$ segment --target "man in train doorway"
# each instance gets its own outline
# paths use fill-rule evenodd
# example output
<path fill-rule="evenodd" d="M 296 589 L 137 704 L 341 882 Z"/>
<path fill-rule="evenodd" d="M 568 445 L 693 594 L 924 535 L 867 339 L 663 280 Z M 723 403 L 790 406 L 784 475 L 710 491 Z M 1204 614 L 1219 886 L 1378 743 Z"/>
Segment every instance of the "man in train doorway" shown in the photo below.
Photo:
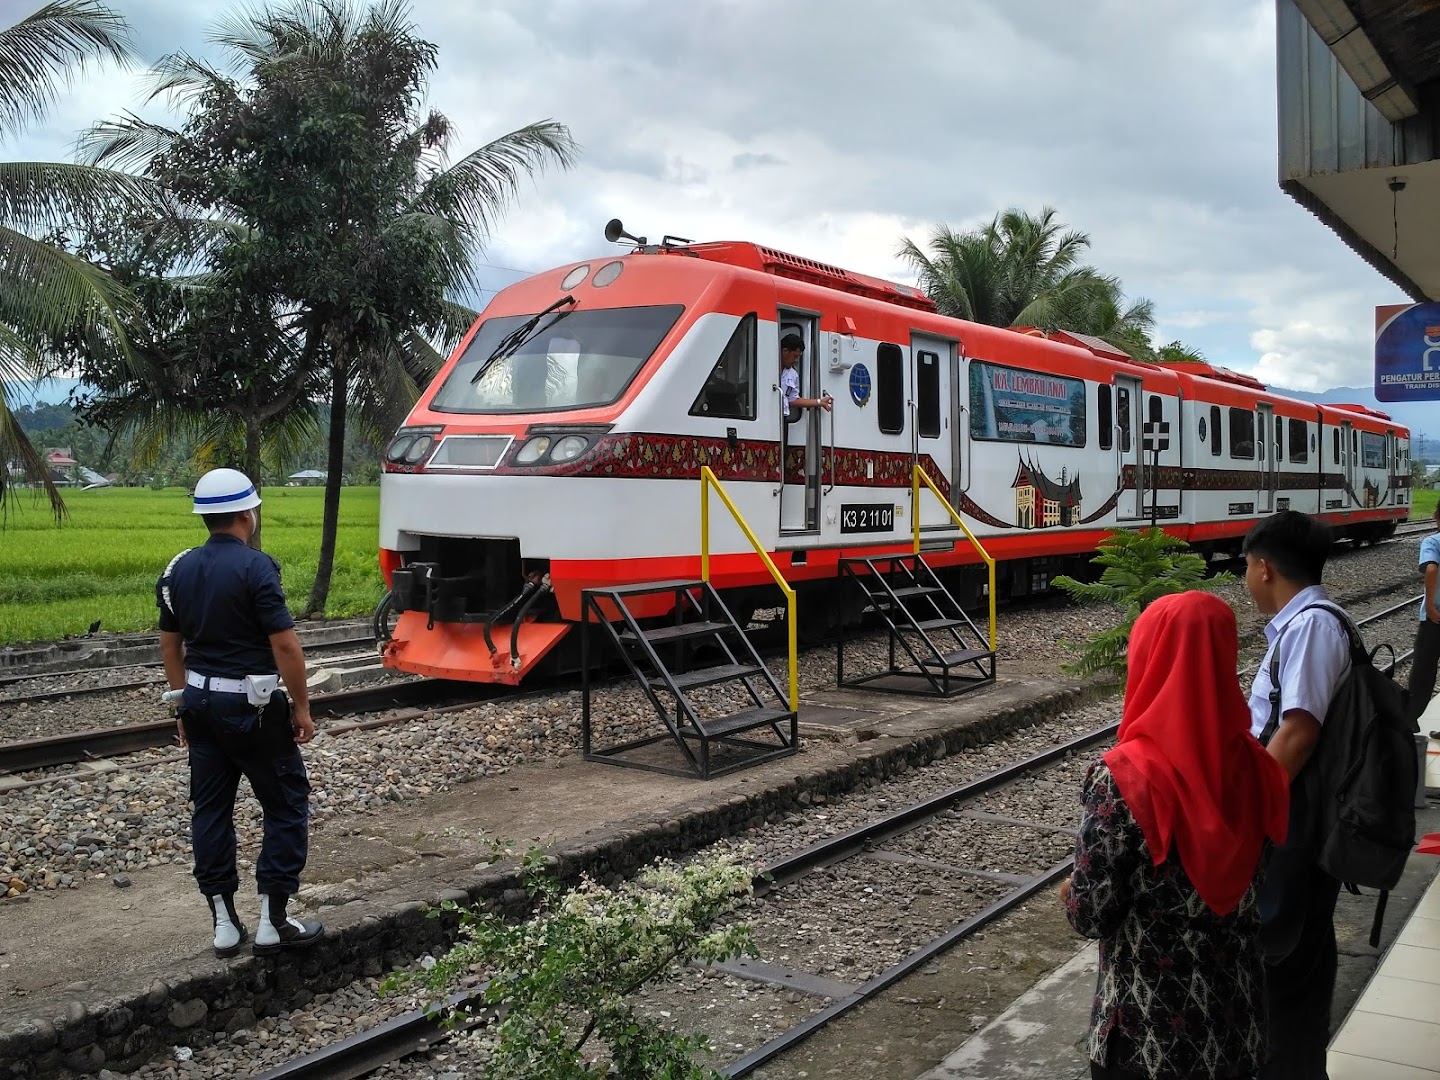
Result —
<path fill-rule="evenodd" d="M 780 387 L 785 407 L 787 422 L 799 419 L 799 409 L 817 407 L 829 412 L 832 408 L 833 400 L 828 393 L 819 398 L 804 398 L 800 396 L 800 375 L 799 364 L 804 354 L 804 342 L 798 334 L 790 333 L 785 335 L 780 344 Z"/>

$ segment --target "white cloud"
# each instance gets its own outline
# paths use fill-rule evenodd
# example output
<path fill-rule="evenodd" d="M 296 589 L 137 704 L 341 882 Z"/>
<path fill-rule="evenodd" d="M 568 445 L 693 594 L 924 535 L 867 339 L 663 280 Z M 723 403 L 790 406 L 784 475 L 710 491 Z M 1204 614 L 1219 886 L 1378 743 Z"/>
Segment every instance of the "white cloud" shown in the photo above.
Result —
<path fill-rule="evenodd" d="M 440 47 L 430 98 L 460 129 L 459 153 L 535 119 L 554 118 L 570 125 L 584 152 L 574 172 L 541 176 L 495 231 L 488 261 L 529 271 L 610 251 L 599 233 L 610 216 L 653 238 L 668 232 L 699 240 L 751 239 L 868 273 L 905 278 L 895 252 L 903 235 L 922 239 L 936 222 L 970 226 L 1009 206 L 1054 206 L 1066 222 L 1091 234 L 1093 263 L 1156 302 L 1162 341 L 1178 336 L 1216 362 L 1291 386 L 1369 382 L 1371 307 L 1404 298 L 1276 187 L 1274 9 L 1271 0 L 1098 0 L 1084 5 L 1048 0 L 920 0 L 882 7 L 871 0 L 494 0 L 472 5 L 416 0 L 414 14 L 422 34 Z M 76 132 L 100 117 L 140 106 L 136 81 L 114 78 L 85 81 L 46 126 L 3 148 L 9 156 L 40 157 L 66 152 Z M 178 48 L 207 55 L 205 6 L 177 0 L 132 0 L 125 6 L 147 59 Z M 501 287 L 517 275 L 500 269 L 485 273 L 489 287 Z"/>

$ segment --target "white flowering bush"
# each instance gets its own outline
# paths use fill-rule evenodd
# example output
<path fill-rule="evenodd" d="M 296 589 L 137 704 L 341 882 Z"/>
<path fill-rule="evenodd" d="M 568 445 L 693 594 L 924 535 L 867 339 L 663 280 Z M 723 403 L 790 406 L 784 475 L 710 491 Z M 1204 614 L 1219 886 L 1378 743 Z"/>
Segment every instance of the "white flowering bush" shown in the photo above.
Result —
<path fill-rule="evenodd" d="M 429 970 L 392 977 L 387 986 L 415 983 L 430 991 L 448 992 L 467 979 L 487 977 L 482 999 L 498 1018 L 474 1033 L 485 1051 L 487 1080 L 571 1080 L 619 1075 L 627 1080 L 718 1080 L 720 1073 L 703 1063 L 710 1050 L 704 1035 L 675 1033 L 635 1011 L 635 994 L 642 987 L 674 979 L 688 961 L 718 962 L 755 951 L 749 926 L 739 922 L 715 929 L 726 916 L 752 903 L 752 875 L 732 852 L 682 865 L 660 861 L 617 889 L 607 888 L 588 878 L 569 891 L 539 870 L 540 859 L 532 852 L 525 860 L 526 882 L 536 906 L 531 918 L 514 925 L 497 916 L 448 904 L 444 908 L 460 912 L 460 941 Z"/>

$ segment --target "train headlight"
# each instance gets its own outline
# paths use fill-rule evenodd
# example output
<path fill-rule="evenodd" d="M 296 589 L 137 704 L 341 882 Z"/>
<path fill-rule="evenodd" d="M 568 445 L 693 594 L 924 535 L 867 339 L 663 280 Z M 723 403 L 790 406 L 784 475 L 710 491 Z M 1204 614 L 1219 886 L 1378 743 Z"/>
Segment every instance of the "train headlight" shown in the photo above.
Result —
<path fill-rule="evenodd" d="M 517 453 L 515 460 L 517 464 L 524 465 L 536 464 L 545 454 L 551 444 L 551 439 L 547 436 L 537 436 L 528 440 Z"/>
<path fill-rule="evenodd" d="M 550 461 L 558 463 L 568 462 L 578 457 L 588 448 L 589 440 L 582 436 L 576 435 L 570 435 L 557 440 L 550 454 Z"/>
<path fill-rule="evenodd" d="M 417 464 L 423 459 L 433 444 L 433 438 L 429 435 L 421 435 L 415 439 L 404 454 L 404 460 L 409 464 Z"/>
<path fill-rule="evenodd" d="M 403 434 L 395 437 L 389 444 L 385 452 L 385 459 L 393 463 L 401 462 L 414 439 L 414 435 Z"/>

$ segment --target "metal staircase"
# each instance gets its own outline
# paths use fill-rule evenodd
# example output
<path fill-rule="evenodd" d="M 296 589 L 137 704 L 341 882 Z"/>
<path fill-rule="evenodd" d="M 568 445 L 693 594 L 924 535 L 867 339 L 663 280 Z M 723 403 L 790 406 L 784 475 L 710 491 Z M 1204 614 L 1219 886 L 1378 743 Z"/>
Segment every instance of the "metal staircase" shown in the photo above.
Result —
<path fill-rule="evenodd" d="M 798 746 L 798 717 L 782 688 L 709 582 L 684 580 L 586 590 L 582 593 L 583 749 L 584 759 L 704 779 L 795 752 Z M 666 729 L 656 734 L 600 749 L 593 748 L 593 735 L 590 634 L 597 630 L 620 653 Z M 669 625 L 644 628 L 629 606 L 630 600 L 672 592 L 675 618 Z M 716 691 L 727 684 L 743 688 L 750 705 L 734 712 L 722 693 L 695 694 L 706 689 Z M 645 749 L 671 740 L 683 755 L 683 768 L 666 762 L 674 756 Z M 698 651 L 706 647 L 715 664 L 695 666 Z"/>
<path fill-rule="evenodd" d="M 846 640 L 843 627 L 837 643 L 837 681 L 840 686 L 952 696 L 995 683 L 995 653 L 986 638 L 918 553 L 874 557 L 842 558 L 839 563 L 840 575 L 865 594 L 864 613 L 878 613 L 889 631 L 888 670 L 845 678 Z M 902 649 L 909 664 L 900 663 Z"/>

